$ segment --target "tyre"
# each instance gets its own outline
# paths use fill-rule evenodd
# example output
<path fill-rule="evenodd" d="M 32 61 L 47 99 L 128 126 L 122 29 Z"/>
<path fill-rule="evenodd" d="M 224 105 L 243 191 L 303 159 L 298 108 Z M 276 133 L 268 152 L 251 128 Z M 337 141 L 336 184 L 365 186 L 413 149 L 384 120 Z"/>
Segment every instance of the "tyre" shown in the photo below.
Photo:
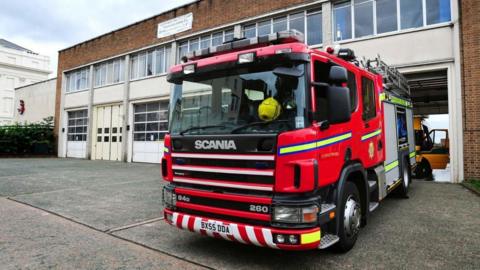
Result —
<path fill-rule="evenodd" d="M 354 245 L 357 239 L 360 228 L 361 223 L 362 211 L 361 203 L 360 199 L 359 192 L 355 184 L 351 182 L 346 182 L 343 191 L 341 204 L 339 208 L 339 230 L 338 235 L 340 239 L 339 240 L 335 247 L 337 251 L 341 252 L 345 252 L 351 249 Z"/>
<path fill-rule="evenodd" d="M 397 192 L 400 196 L 404 198 L 408 198 L 408 192 L 411 182 L 411 167 L 409 161 L 405 158 L 402 165 L 402 181 L 401 185 L 397 187 Z"/>
<path fill-rule="evenodd" d="M 432 174 L 432 170 L 428 160 L 424 159 L 423 158 L 421 162 L 417 164 L 417 166 L 415 170 L 415 177 L 418 179 L 424 179 L 429 181 L 433 180 Z"/>

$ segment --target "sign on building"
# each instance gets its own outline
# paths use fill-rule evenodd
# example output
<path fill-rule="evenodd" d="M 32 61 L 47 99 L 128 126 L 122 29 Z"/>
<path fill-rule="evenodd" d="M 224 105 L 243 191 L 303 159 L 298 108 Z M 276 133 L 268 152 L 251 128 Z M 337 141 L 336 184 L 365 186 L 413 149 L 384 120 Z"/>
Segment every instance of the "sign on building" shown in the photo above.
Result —
<path fill-rule="evenodd" d="M 175 18 L 158 24 L 157 33 L 157 38 L 161 38 L 179 33 L 185 31 L 192 29 L 193 15 L 192 13 L 188 13 L 188 14 L 180 16 Z"/>

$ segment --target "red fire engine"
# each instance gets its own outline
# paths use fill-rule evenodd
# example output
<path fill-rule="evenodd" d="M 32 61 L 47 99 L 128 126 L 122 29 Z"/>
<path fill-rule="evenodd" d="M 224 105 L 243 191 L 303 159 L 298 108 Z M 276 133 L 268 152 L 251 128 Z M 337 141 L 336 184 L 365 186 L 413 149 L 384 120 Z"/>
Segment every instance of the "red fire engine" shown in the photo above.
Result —
<path fill-rule="evenodd" d="M 339 250 L 346 251 L 353 247 L 361 227 L 366 225 L 368 216 L 388 194 L 395 191 L 406 198 L 411 179 L 411 167 L 415 165 L 415 146 L 409 89 L 403 76 L 378 58 L 372 61 L 357 61 L 352 50 L 346 49 L 322 51 L 308 48 L 303 42 L 303 34 L 293 30 L 247 39 L 234 40 L 215 47 L 199 50 L 187 55 L 182 63 L 171 68 L 168 79 L 174 86 L 171 94 L 169 134 L 165 138 L 164 156 L 161 164 L 163 177 L 168 183 L 163 190 L 164 214 L 166 222 L 181 229 L 241 243 L 286 250 L 322 249 L 335 245 Z"/>

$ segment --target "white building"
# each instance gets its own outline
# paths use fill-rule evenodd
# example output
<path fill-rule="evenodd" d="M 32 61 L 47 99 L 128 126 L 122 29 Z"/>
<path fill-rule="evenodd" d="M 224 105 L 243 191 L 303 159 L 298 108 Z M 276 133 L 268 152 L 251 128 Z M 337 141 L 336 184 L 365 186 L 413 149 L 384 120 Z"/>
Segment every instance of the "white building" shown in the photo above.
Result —
<path fill-rule="evenodd" d="M 28 123 L 39 122 L 48 117 L 54 117 L 55 113 L 56 80 L 56 78 L 46 80 L 28 85 L 15 88 L 15 103 L 19 109 L 14 109 L 14 122 L 21 123 Z M 23 110 L 21 110 L 21 104 L 23 104 Z"/>
<path fill-rule="evenodd" d="M 51 73 L 49 69 L 50 61 L 48 56 L 39 55 L 27 49 L 4 39 L 0 39 L 0 124 L 7 124 L 11 123 L 14 117 L 14 112 L 19 105 L 14 103 L 15 97 L 15 88 L 34 83 L 47 79 L 49 74 Z"/>

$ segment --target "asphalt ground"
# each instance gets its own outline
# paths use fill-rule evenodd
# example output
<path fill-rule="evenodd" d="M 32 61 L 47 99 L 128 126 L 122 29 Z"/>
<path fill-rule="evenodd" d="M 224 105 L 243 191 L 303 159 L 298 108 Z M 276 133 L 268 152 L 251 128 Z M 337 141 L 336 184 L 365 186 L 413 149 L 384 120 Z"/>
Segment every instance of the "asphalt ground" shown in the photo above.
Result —
<path fill-rule="evenodd" d="M 286 252 L 251 246 L 205 237 L 171 227 L 162 220 L 161 189 L 164 184 L 161 179 L 159 165 L 64 159 L 0 159 L 0 269 L 189 269 L 202 268 L 227 269 L 480 269 L 480 197 L 459 185 L 452 184 L 415 181 L 411 187 L 409 199 L 388 197 L 373 214 L 366 227 L 362 229 L 355 247 L 347 254 L 338 254 L 332 251 Z"/>

